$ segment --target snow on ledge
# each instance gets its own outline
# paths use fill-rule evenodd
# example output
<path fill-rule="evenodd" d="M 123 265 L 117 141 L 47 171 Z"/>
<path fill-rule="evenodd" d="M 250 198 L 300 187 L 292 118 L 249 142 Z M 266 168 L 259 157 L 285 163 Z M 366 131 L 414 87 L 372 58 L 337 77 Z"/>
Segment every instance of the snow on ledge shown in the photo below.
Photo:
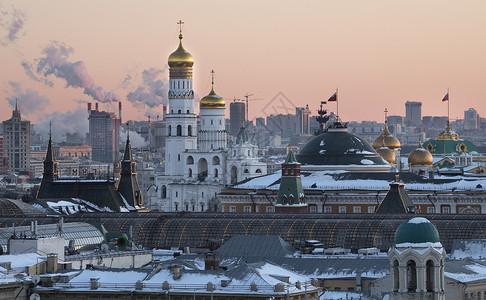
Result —
<path fill-rule="evenodd" d="M 441 243 L 439 242 L 427 242 L 423 243 L 400 243 L 395 245 L 396 248 L 406 248 L 410 247 L 419 248 L 427 248 L 431 247 L 436 248 L 441 248 L 443 247 Z"/>
<path fill-rule="evenodd" d="M 407 222 L 409 223 L 412 224 L 420 224 L 425 223 L 429 223 L 431 222 L 427 219 L 423 217 L 416 217 L 411 219 Z"/>

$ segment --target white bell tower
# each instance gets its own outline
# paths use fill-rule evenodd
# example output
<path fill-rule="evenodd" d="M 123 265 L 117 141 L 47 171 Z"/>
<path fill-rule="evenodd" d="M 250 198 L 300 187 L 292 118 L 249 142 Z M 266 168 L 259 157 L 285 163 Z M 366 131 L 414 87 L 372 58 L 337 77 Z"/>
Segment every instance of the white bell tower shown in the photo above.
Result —
<path fill-rule="evenodd" d="M 191 54 L 184 49 L 182 45 L 182 28 L 183 22 L 179 20 L 180 32 L 179 37 L 180 41 L 178 49 L 170 55 L 168 60 L 169 68 L 169 110 L 166 117 L 167 123 L 167 129 L 165 155 L 165 174 L 171 176 L 183 176 L 184 165 L 181 154 L 186 150 L 197 149 L 197 117 L 194 111 L 194 95 L 192 77 L 194 60 Z"/>

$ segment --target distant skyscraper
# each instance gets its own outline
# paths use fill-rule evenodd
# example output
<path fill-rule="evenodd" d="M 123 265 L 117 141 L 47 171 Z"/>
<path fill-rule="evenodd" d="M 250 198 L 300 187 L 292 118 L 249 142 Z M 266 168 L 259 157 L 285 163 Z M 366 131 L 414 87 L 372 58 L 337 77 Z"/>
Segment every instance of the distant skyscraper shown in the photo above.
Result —
<path fill-rule="evenodd" d="M 422 104 L 421 102 L 417 102 L 407 101 L 405 104 L 406 108 L 405 125 L 408 126 L 416 126 L 420 125 L 422 120 L 421 109 Z"/>
<path fill-rule="evenodd" d="M 26 171 L 30 171 L 30 121 L 21 119 L 21 115 L 16 105 L 15 109 L 12 114 L 12 118 L 3 122 L 4 130 L 4 154 L 8 160 L 8 168 L 15 172 Z"/>
<path fill-rule="evenodd" d="M 258 127 L 264 127 L 265 125 L 265 118 L 261 117 L 257 117 L 255 122 L 255 126 Z"/>
<path fill-rule="evenodd" d="M 309 120 L 311 112 L 308 107 L 308 105 L 305 106 L 307 107 L 296 107 L 296 134 L 310 134 L 310 125 Z"/>
<path fill-rule="evenodd" d="M 479 117 L 476 110 L 472 108 L 469 108 L 468 110 L 464 112 L 464 129 L 469 129 L 467 130 L 474 129 L 478 129 L 479 125 Z"/>
<path fill-rule="evenodd" d="M 234 102 L 230 103 L 230 134 L 234 136 L 238 136 L 239 130 L 242 126 L 246 120 L 245 113 L 245 103 L 241 102 Z"/>
<path fill-rule="evenodd" d="M 119 152 L 120 148 L 119 132 L 120 128 L 120 119 L 113 113 L 102 111 L 101 112 L 97 110 L 97 105 L 95 110 L 91 110 L 91 106 L 88 106 L 89 114 L 88 121 L 89 119 L 89 126 L 88 143 L 92 148 L 92 158 L 94 161 L 109 162 L 114 162 L 119 159 L 117 156 Z"/>

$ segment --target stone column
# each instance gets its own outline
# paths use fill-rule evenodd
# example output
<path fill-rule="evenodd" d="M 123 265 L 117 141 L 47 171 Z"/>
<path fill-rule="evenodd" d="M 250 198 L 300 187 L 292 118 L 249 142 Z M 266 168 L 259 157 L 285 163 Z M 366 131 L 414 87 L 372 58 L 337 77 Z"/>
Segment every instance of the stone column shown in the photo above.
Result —
<path fill-rule="evenodd" d="M 434 291 L 436 292 L 440 292 L 441 290 L 441 284 L 442 282 L 440 274 L 441 273 L 440 270 L 442 267 L 440 266 L 434 266 L 433 270 L 434 276 Z"/>
<path fill-rule="evenodd" d="M 423 266 L 416 266 L 417 278 L 417 287 L 416 292 L 425 292 L 426 290 L 425 282 L 426 274 L 426 268 Z"/>
<path fill-rule="evenodd" d="M 403 292 L 407 292 L 407 285 L 406 270 L 406 266 L 400 266 L 398 267 L 399 271 L 399 285 L 398 292 L 405 293 Z"/>

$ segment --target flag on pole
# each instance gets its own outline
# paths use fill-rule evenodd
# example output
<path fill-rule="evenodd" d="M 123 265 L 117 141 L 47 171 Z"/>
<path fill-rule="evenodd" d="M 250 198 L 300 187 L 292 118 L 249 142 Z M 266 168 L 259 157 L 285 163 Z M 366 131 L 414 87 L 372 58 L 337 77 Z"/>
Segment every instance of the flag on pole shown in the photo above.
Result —
<path fill-rule="evenodd" d="M 337 90 L 328 100 L 329 102 L 336 101 L 337 101 Z"/>
<path fill-rule="evenodd" d="M 443 97 L 442 102 L 448 101 L 449 99 L 449 92 L 447 92 L 447 94 Z"/>

